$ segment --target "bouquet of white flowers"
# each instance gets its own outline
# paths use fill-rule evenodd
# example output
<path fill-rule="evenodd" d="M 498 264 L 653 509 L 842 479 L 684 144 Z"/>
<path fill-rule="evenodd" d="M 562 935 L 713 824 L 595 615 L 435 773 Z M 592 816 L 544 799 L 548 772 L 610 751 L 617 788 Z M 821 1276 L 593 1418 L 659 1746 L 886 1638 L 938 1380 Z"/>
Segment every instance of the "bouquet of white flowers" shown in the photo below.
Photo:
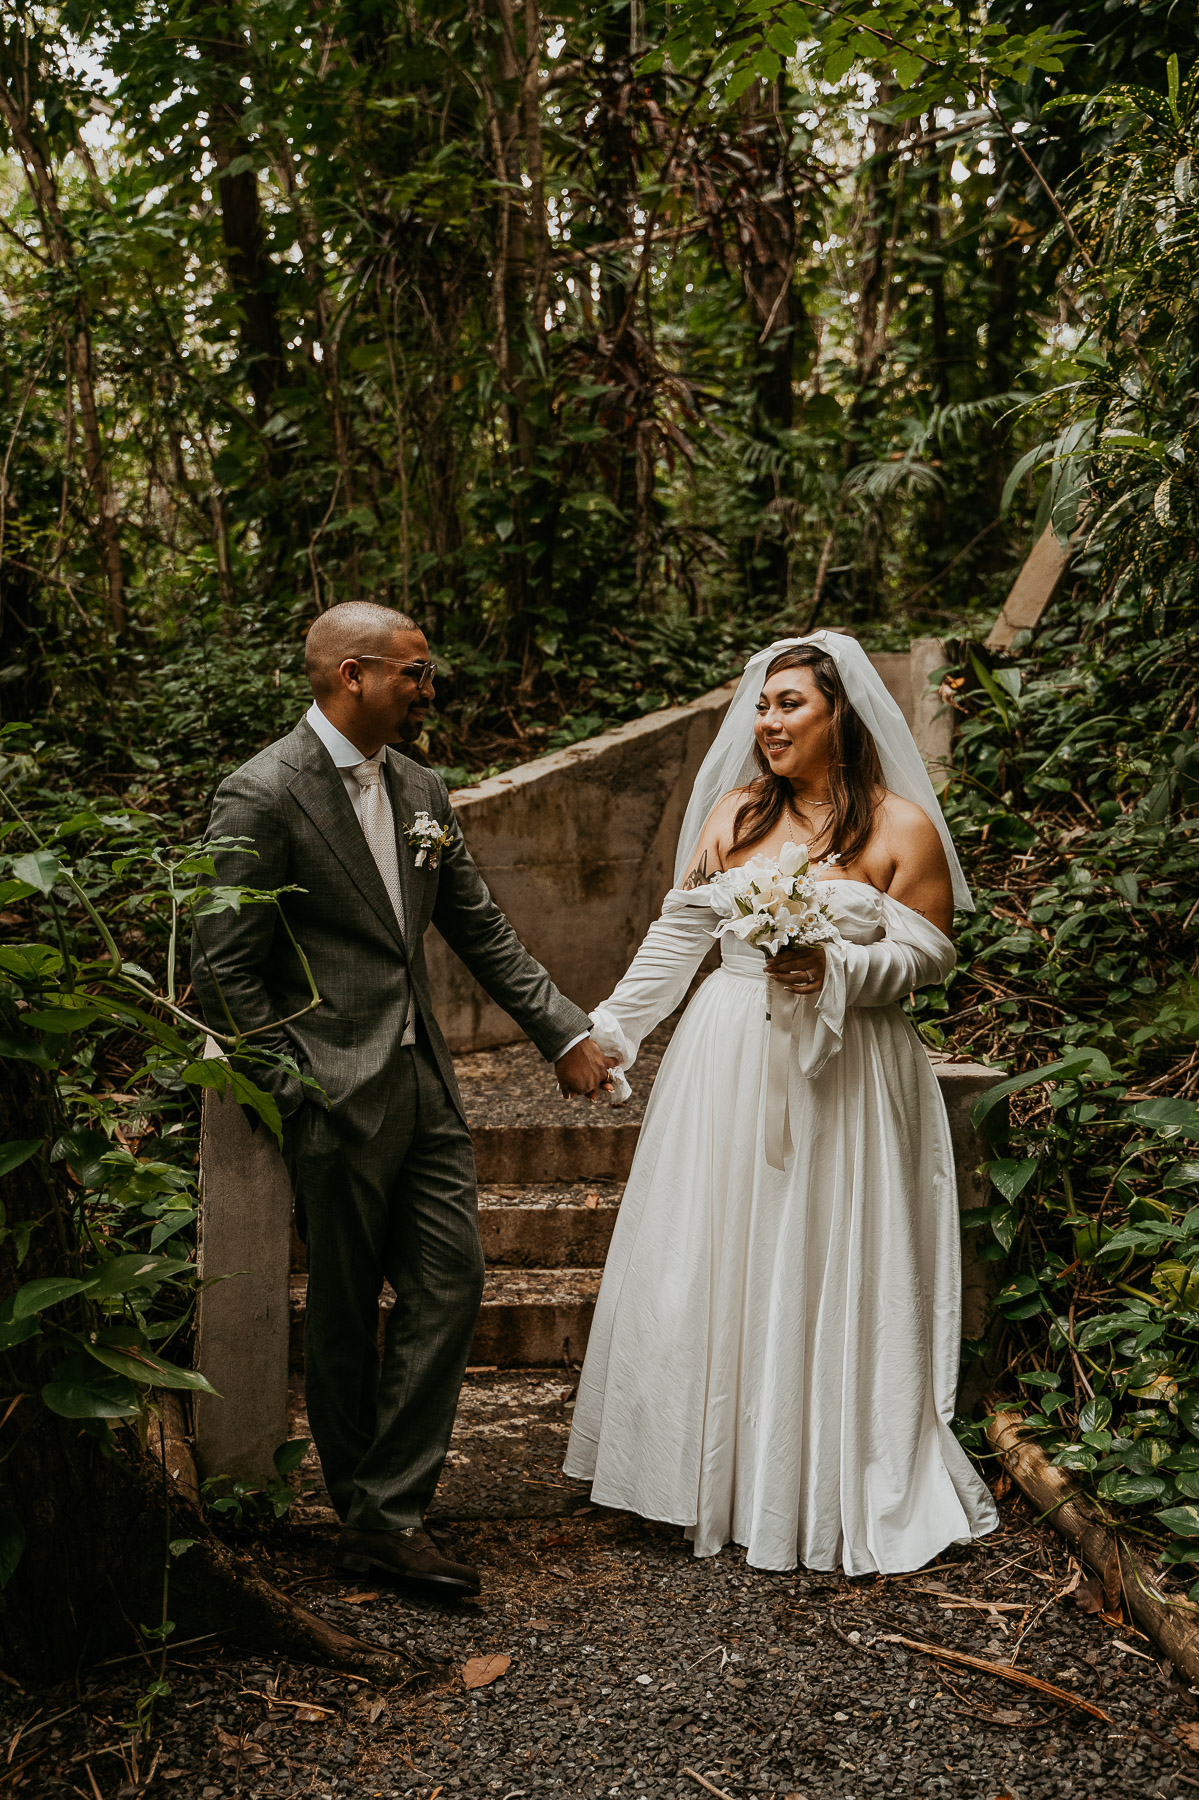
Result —
<path fill-rule="evenodd" d="M 806 843 L 783 844 L 776 863 L 764 857 L 754 857 L 745 864 L 716 874 L 711 881 L 714 909 L 723 918 L 714 935 L 718 938 L 730 933 L 762 950 L 769 958 L 790 947 L 833 941 L 840 935 L 812 870 L 835 862 L 835 856 L 813 866 Z"/>

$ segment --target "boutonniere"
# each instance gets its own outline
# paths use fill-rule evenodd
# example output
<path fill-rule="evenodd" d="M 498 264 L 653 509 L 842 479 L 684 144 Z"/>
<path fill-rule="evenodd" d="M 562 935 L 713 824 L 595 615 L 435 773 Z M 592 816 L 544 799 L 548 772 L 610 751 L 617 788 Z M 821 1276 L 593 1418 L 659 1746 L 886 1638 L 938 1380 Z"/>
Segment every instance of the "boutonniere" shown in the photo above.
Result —
<path fill-rule="evenodd" d="M 425 811 L 419 811 L 411 824 L 403 824 L 401 828 L 408 844 L 416 851 L 414 862 L 417 868 L 425 866 L 426 860 L 431 871 L 437 868 L 441 849 L 451 846 L 453 839 L 452 833 L 448 828 L 444 828 Z"/>

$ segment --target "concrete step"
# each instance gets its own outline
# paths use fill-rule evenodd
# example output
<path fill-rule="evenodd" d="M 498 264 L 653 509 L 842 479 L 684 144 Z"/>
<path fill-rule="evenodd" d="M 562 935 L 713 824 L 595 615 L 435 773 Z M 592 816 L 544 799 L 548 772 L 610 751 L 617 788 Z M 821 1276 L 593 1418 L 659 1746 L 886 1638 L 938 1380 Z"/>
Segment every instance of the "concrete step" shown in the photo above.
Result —
<path fill-rule="evenodd" d="M 582 1363 L 601 1277 L 600 1268 L 496 1268 L 488 1272 L 469 1362 L 473 1368 L 499 1369 L 568 1367 Z M 307 1275 L 297 1274 L 290 1278 L 289 1370 L 294 1375 L 303 1370 L 303 1336 Z M 380 1342 L 395 1295 L 386 1287 L 380 1302 L 379 1326 Z"/>
<path fill-rule="evenodd" d="M 557 1090 L 551 1070 L 528 1041 L 455 1058 L 455 1071 L 475 1147 L 479 1179 L 482 1184 L 559 1183 L 626 1179 L 647 1100 L 676 1021 L 674 1015 L 644 1041 L 632 1077 L 633 1099 L 620 1110 L 579 1100 L 564 1101 Z"/>
<path fill-rule="evenodd" d="M 479 1187 L 479 1226 L 486 1266 L 536 1269 L 601 1267 L 605 1260 L 624 1184 L 607 1180 L 569 1184 L 502 1184 Z M 292 1231 L 291 1272 L 301 1274 L 307 1267 L 305 1246 Z"/>
<path fill-rule="evenodd" d="M 471 1125 L 479 1182 L 484 1184 L 573 1183 L 591 1180 L 625 1180 L 630 1170 L 640 1128 L 639 1123 L 620 1123 L 600 1127 L 546 1124 L 499 1126 Z"/>
<path fill-rule="evenodd" d="M 490 1269 L 509 1268 L 539 1269 L 603 1267 L 623 1190 L 623 1183 L 597 1181 L 592 1183 L 484 1186 L 479 1191 L 479 1222 L 485 1260 Z"/>
<path fill-rule="evenodd" d="M 628 1106 L 615 1111 L 599 1102 L 593 1106 L 580 1099 L 564 1100 L 558 1091 L 552 1070 L 529 1041 L 454 1057 L 455 1073 L 470 1129 L 559 1125 L 599 1132 L 641 1121 L 652 1085 L 677 1020 L 676 1015 L 652 1032 L 643 1043 L 631 1079 L 633 1094 Z"/>
<path fill-rule="evenodd" d="M 497 1268 L 489 1271 L 470 1359 L 472 1366 L 501 1369 L 561 1367 L 580 1364 L 585 1352 L 602 1271 L 598 1268 L 514 1269 Z"/>

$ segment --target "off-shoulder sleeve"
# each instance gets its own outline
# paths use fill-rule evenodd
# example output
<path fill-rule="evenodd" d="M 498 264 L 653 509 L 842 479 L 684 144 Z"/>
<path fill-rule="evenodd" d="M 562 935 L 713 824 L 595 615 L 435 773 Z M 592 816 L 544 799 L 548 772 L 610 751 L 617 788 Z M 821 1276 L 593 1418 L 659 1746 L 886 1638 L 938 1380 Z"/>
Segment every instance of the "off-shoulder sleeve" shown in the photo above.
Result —
<path fill-rule="evenodd" d="M 801 1034 L 800 1063 L 805 1075 L 814 1076 L 841 1047 L 847 1010 L 852 1007 L 880 1007 L 892 1004 L 910 992 L 943 979 L 956 965 L 956 951 L 951 940 L 927 919 L 885 894 L 881 913 L 886 935 L 876 943 L 863 945 L 841 939 L 825 946 L 825 973 L 822 988 L 809 1017 L 810 1028 Z"/>
<path fill-rule="evenodd" d="M 618 1058 L 613 1074 L 616 1102 L 628 1099 L 630 1091 L 622 1073 L 633 1065 L 644 1037 L 679 1005 L 705 955 L 712 948 L 717 920 L 708 887 L 689 890 L 673 889 L 667 894 L 660 917 L 650 927 L 627 972 L 612 993 L 591 1015 L 594 1039 L 605 1054 Z"/>

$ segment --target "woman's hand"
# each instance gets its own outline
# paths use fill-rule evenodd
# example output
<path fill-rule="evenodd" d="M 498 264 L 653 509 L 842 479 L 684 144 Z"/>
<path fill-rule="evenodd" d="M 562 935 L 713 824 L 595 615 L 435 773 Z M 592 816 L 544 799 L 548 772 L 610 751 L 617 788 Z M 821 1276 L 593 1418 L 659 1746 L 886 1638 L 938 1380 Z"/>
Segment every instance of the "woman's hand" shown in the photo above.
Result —
<path fill-rule="evenodd" d="M 786 949 L 765 962 L 767 975 L 792 992 L 809 996 L 819 994 L 823 984 L 825 969 L 825 950 L 822 943 Z"/>

